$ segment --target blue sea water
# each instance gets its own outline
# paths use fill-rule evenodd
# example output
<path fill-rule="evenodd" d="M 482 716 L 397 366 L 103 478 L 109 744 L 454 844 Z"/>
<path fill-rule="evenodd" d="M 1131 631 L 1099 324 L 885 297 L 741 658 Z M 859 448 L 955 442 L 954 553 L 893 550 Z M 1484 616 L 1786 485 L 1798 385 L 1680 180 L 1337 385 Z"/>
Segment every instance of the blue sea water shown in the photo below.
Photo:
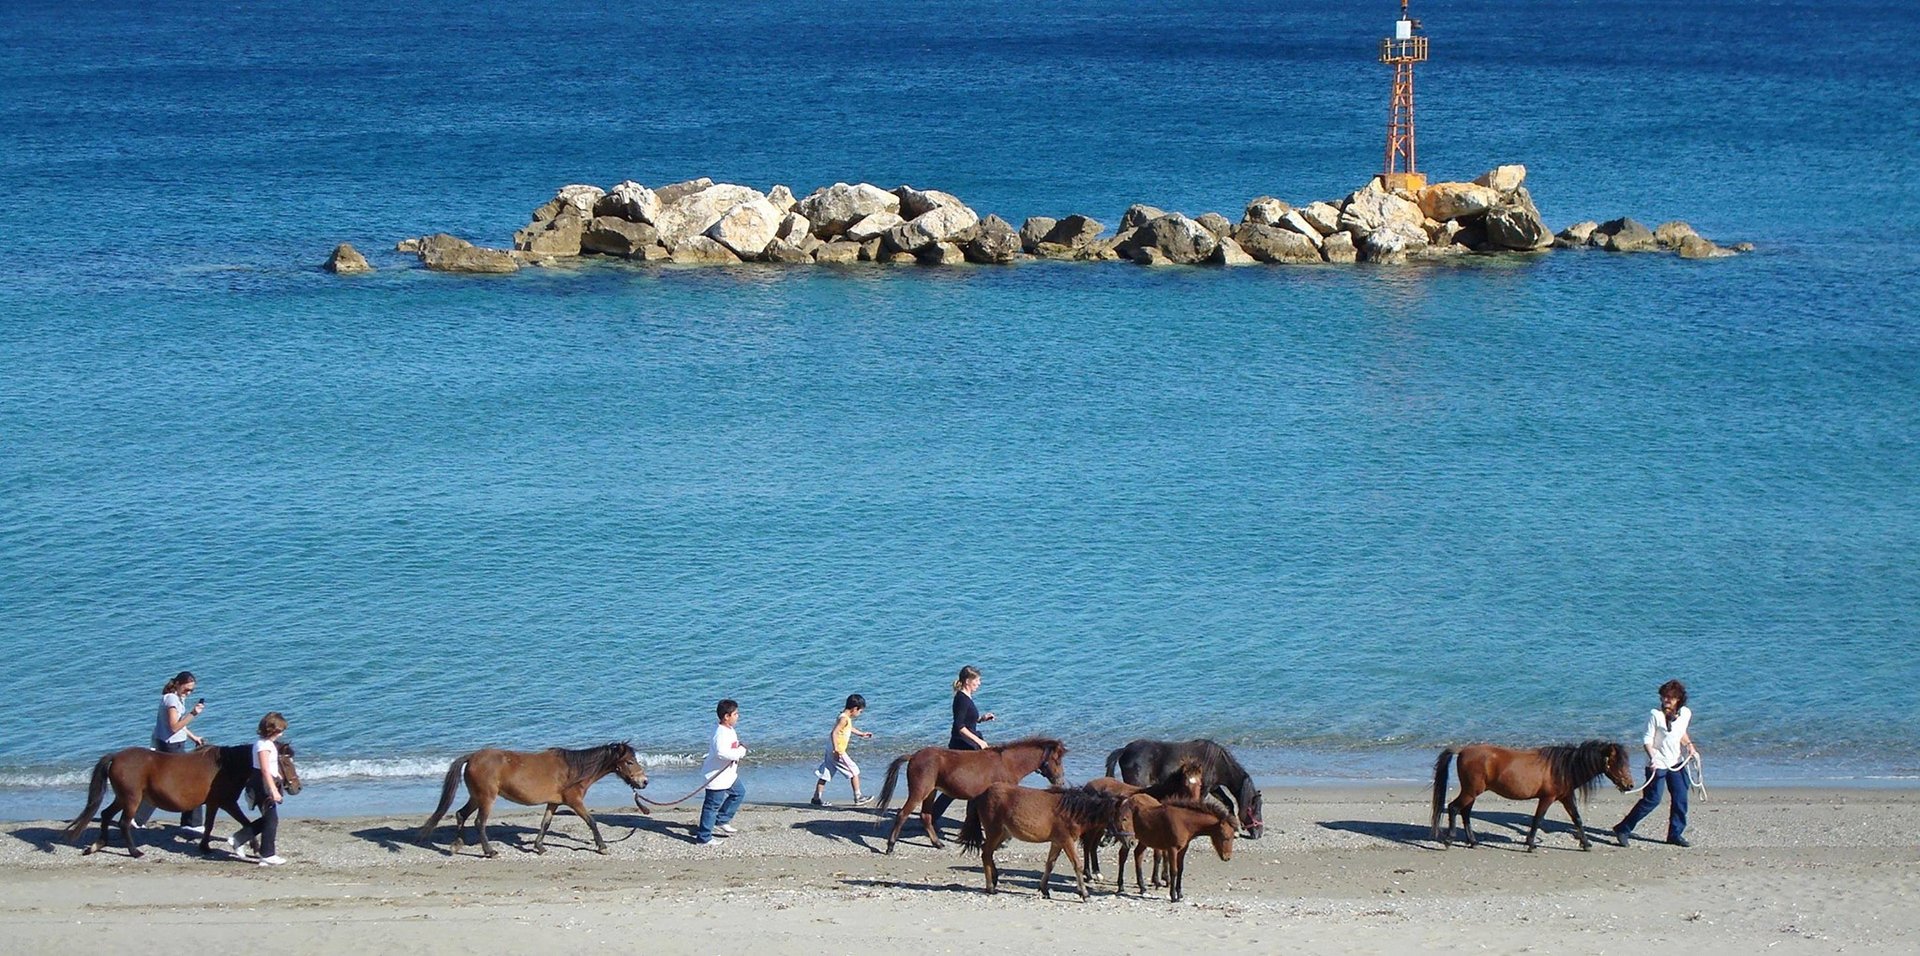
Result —
<path fill-rule="evenodd" d="M 390 250 L 395 239 L 443 229 L 499 245 L 559 183 L 714 179 L 805 191 L 838 180 L 944 188 L 1010 220 L 1085 211 L 1111 223 L 1133 201 L 1236 217 L 1248 198 L 1333 199 L 1363 184 L 1379 165 L 1388 78 L 1373 58 L 1395 4 L 845 2 L 692 4 L 57 3 L 13 0 L 0 24 L 0 317 L 0 818 L 69 813 L 93 756 L 145 740 L 162 680 L 190 667 L 210 704 L 200 732 L 240 743 L 263 711 L 284 710 L 309 771 L 343 810 L 432 799 L 425 775 L 480 744 L 534 747 L 630 738 L 672 775 L 703 748 L 717 697 L 742 701 L 742 735 L 799 789 L 845 693 L 869 697 L 867 764 L 944 737 L 953 671 L 980 665 L 992 737 L 1063 735 L 1081 776 L 1126 739 L 1210 735 L 1239 746 L 1264 779 L 1417 779 L 1443 743 L 1636 736 L 1660 680 L 1686 679 L 1715 779 L 1862 782 L 1920 777 L 1920 193 L 1920 75 L 1896 38 L 1920 29 L 1907 3 L 1432 0 L 1417 6 L 1434 46 L 1418 86 L 1421 166 L 1447 180 L 1517 161 L 1551 226 L 1627 214 L 1759 246 L 1752 256 L 1704 263 L 1574 252 L 1434 267 L 1165 270 L 1032 263 L 1004 269 L 690 270 L 596 267 L 477 279 L 428 274 Z M 367 249 L 381 272 L 346 281 L 315 269 L 339 240 Z"/>

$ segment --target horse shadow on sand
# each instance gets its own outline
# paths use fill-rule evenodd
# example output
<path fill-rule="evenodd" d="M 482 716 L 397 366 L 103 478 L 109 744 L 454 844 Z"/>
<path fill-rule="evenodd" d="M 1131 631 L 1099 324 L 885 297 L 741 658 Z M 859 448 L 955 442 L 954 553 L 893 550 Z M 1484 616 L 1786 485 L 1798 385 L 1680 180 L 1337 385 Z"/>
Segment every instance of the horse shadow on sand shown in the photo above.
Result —
<path fill-rule="evenodd" d="M 885 842 L 885 830 L 876 830 L 871 817 L 851 817 L 842 819 L 814 819 L 791 824 L 792 829 L 799 830 L 830 841 L 864 848 L 876 853 L 884 852 Z"/>
<path fill-rule="evenodd" d="M 350 835 L 376 844 L 391 853 L 399 853 L 410 849 L 433 851 L 445 856 L 479 855 L 481 851 L 472 820 L 468 822 L 465 844 L 457 854 L 449 849 L 456 830 L 452 821 L 441 821 L 425 841 L 419 840 L 419 828 L 408 826 L 377 826 L 350 831 Z M 686 842 L 693 842 L 692 829 L 686 825 L 664 822 L 636 812 L 596 812 L 594 816 L 609 847 L 632 838 L 639 832 L 647 832 Z M 563 809 L 557 814 L 548 830 L 545 847 L 548 852 L 596 852 L 589 829 L 578 817 Z M 538 826 L 494 821 L 487 826 L 488 837 L 498 851 L 512 850 L 533 855 Z"/>
<path fill-rule="evenodd" d="M 1318 826 L 1329 830 L 1353 833 L 1418 849 L 1439 850 L 1444 849 L 1427 825 L 1380 821 L 1346 820 L 1320 822 Z M 1476 808 L 1472 822 L 1476 839 L 1482 844 L 1524 850 L 1526 834 L 1532 825 L 1532 814 L 1523 812 L 1488 811 Z M 1556 822 L 1550 817 L 1542 821 L 1539 838 L 1541 849 L 1578 849 L 1572 823 L 1563 819 Z M 1464 834 L 1456 827 L 1453 844 L 1465 849 Z M 1590 824 L 1587 829 L 1590 840 L 1606 833 L 1605 828 L 1597 829 Z M 1564 843 L 1555 837 L 1565 837 Z"/>
<path fill-rule="evenodd" d="M 958 877 L 965 876 L 964 881 L 941 883 L 919 882 L 901 879 L 871 878 L 847 878 L 840 881 L 842 885 L 867 889 L 894 889 L 918 892 L 939 892 L 978 895 L 983 894 L 984 878 L 982 867 L 976 865 L 954 865 L 947 868 Z M 1030 891 L 1037 897 L 1041 878 L 1040 869 L 1025 870 L 1001 866 L 999 870 L 1002 891 L 1010 889 Z M 1060 873 L 1056 870 L 1054 887 L 1057 891 L 1064 886 L 1070 895 L 1078 895 L 1070 868 L 1063 883 Z"/>
<path fill-rule="evenodd" d="M 155 824 L 136 831 L 135 839 L 140 850 L 197 859 L 226 859 L 224 839 L 217 836 L 212 845 L 212 851 L 203 856 L 199 850 L 203 829 Z M 93 822 L 73 840 L 66 839 L 62 828 L 29 826 L 7 831 L 8 835 L 35 848 L 38 852 L 52 854 L 69 847 L 77 852 L 93 845 L 98 836 L 97 822 Z M 98 852 L 104 855 L 126 857 L 127 849 L 117 824 L 112 827 L 107 845 Z"/>
<path fill-rule="evenodd" d="M 35 848 L 39 853 L 55 853 L 61 845 L 80 845 L 66 840 L 60 828 L 28 826 L 9 830 L 8 835 Z M 88 832 L 81 835 L 83 840 L 93 833 L 90 825 Z"/>

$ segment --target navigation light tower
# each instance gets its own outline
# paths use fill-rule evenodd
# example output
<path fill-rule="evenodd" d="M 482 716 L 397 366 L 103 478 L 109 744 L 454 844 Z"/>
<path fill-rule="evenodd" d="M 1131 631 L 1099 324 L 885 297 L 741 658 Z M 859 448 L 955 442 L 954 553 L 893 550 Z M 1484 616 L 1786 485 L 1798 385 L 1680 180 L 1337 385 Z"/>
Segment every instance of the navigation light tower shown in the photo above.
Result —
<path fill-rule="evenodd" d="M 1401 0 L 1402 15 L 1396 23 L 1393 36 L 1381 39 L 1379 62 L 1393 66 L 1394 77 L 1387 133 L 1383 183 L 1389 189 L 1417 190 L 1426 186 L 1426 176 L 1417 172 L 1415 140 L 1414 103 L 1414 64 L 1428 59 L 1428 38 L 1419 34 L 1421 22 L 1409 18 L 1407 10 L 1408 0 Z"/>

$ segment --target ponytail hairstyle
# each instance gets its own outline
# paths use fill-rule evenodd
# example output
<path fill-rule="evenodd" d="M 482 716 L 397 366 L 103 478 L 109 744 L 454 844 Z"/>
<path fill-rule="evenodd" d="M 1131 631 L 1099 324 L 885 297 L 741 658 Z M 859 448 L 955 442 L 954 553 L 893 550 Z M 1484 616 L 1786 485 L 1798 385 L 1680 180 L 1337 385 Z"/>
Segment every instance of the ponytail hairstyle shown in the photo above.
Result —
<path fill-rule="evenodd" d="M 288 725 L 286 718 L 279 712 L 269 712 L 260 721 L 257 728 L 259 737 L 263 739 L 271 737 L 276 734 L 284 732 Z"/>
<path fill-rule="evenodd" d="M 980 678 L 981 673 L 975 666 L 967 665 L 960 669 L 958 677 L 953 684 L 954 691 L 960 692 L 966 683 Z"/>
<path fill-rule="evenodd" d="M 166 682 L 163 688 L 163 694 L 176 694 L 188 684 L 197 682 L 195 675 L 189 671 L 182 671 Z"/>

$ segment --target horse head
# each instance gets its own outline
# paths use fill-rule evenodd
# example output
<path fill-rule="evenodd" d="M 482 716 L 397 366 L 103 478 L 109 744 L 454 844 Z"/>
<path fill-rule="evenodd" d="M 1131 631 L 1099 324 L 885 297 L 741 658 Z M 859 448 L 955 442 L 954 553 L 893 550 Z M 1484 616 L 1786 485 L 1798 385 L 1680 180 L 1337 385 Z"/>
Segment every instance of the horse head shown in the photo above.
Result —
<path fill-rule="evenodd" d="M 290 742 L 282 740 L 277 744 L 279 773 L 281 780 L 281 787 L 286 795 L 298 795 L 303 786 L 298 774 L 294 759 L 295 749 Z"/>
<path fill-rule="evenodd" d="M 1629 756 L 1626 747 L 1616 742 L 1606 743 L 1607 756 L 1605 774 L 1623 793 L 1632 790 L 1636 785 L 1631 772 Z"/>
<path fill-rule="evenodd" d="M 1045 741 L 1040 771 L 1054 787 L 1065 786 L 1066 780 L 1063 763 L 1068 748 L 1063 742 L 1055 740 Z"/>
<path fill-rule="evenodd" d="M 1254 784 L 1250 776 L 1240 786 L 1237 800 L 1240 823 L 1250 839 L 1257 839 L 1262 836 L 1264 829 L 1262 794 Z"/>
<path fill-rule="evenodd" d="M 644 766 L 639 762 L 634 748 L 627 741 L 611 744 L 612 771 L 635 791 L 646 788 L 648 781 Z"/>
<path fill-rule="evenodd" d="M 1190 799 L 1197 800 L 1203 799 L 1205 787 L 1205 764 L 1196 759 L 1189 758 L 1181 761 L 1175 772 L 1184 779 L 1186 788 L 1185 796 Z"/>
<path fill-rule="evenodd" d="M 1237 834 L 1237 830 L 1232 820 L 1222 813 L 1218 822 L 1205 831 L 1216 853 L 1221 860 L 1226 861 L 1232 858 L 1234 841 Z"/>

